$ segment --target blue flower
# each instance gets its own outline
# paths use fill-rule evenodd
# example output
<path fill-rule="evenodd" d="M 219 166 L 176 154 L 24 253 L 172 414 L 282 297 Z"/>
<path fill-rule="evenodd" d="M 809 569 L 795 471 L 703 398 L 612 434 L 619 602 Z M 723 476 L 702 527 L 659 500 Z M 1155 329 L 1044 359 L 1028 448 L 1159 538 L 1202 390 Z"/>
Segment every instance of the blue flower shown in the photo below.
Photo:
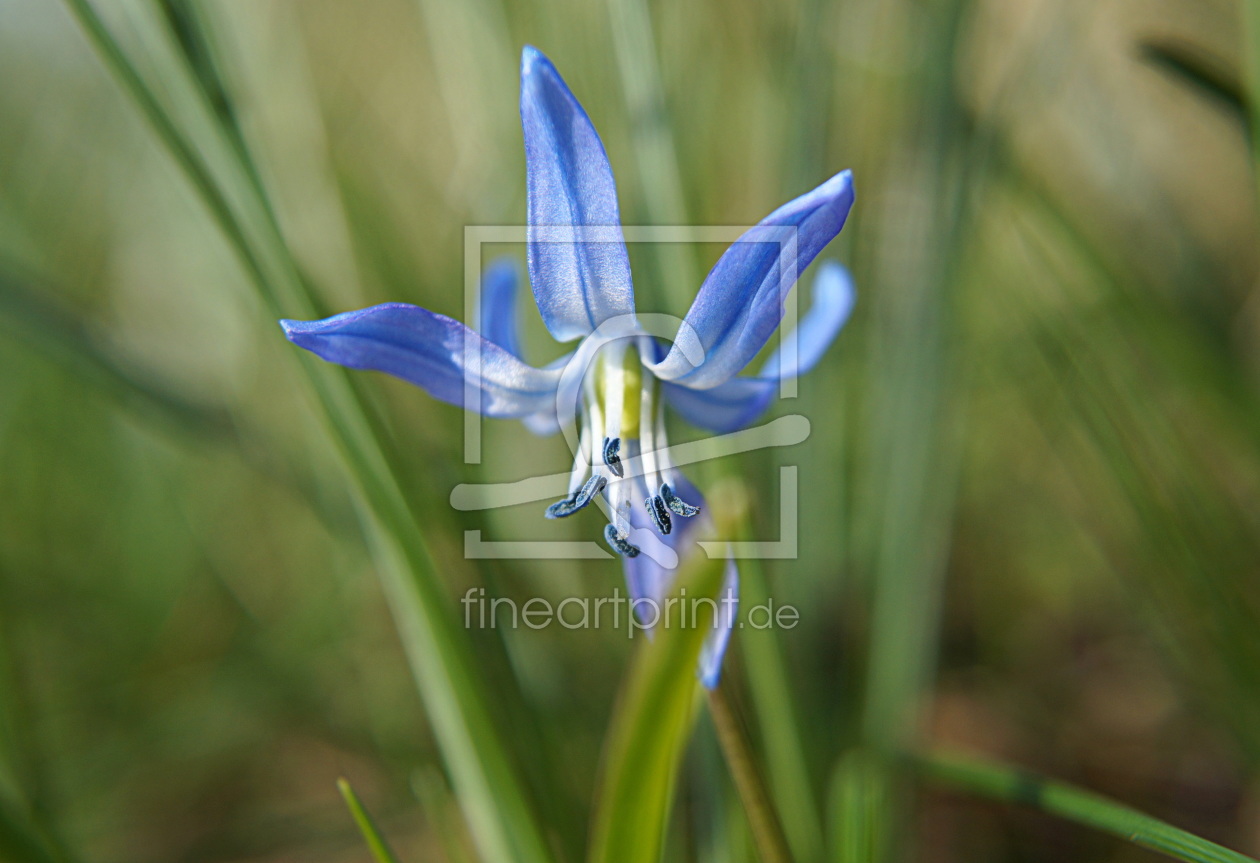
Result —
<path fill-rule="evenodd" d="M 522 56 L 521 112 L 527 163 L 529 279 L 537 306 L 549 331 L 560 343 L 580 339 L 576 351 L 542 369 L 522 360 L 517 331 L 517 273 L 512 263 L 496 263 L 483 277 L 481 334 L 450 318 L 412 305 L 394 302 L 311 322 L 281 321 L 288 339 L 327 360 L 353 368 L 382 371 L 411 382 L 438 399 L 496 418 L 519 418 L 538 434 L 565 430 L 576 458 L 567 495 L 546 509 L 548 518 L 564 518 L 595 502 L 609 515 L 603 538 L 624 560 L 628 587 L 641 618 L 654 622 L 680 554 L 693 545 L 705 502 L 670 462 L 664 419 L 666 402 L 693 425 L 719 432 L 735 431 L 765 411 L 782 379 L 804 373 L 818 361 L 848 317 L 855 297 L 849 277 L 839 263 L 824 263 L 813 285 L 813 305 L 798 327 L 793 351 L 780 347 L 754 376 L 737 376 L 763 348 L 783 318 L 783 301 L 797 276 L 841 230 L 855 198 L 848 170 L 771 213 L 724 253 L 705 280 L 685 319 L 665 333 L 661 316 L 636 314 L 630 268 L 622 234 L 615 184 L 603 145 L 591 122 L 550 61 L 529 46 Z M 731 563 L 718 622 L 706 645 L 699 673 L 707 686 L 715 685 L 734 616 L 738 574 Z"/>

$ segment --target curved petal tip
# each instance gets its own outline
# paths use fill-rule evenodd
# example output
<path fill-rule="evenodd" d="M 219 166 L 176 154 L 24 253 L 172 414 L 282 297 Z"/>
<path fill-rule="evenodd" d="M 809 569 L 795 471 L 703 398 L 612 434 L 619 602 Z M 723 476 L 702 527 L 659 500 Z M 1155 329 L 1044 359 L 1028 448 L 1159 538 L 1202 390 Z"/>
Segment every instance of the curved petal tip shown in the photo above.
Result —
<path fill-rule="evenodd" d="M 844 169 L 823 184 L 822 188 L 829 189 L 838 190 L 844 187 L 853 187 L 853 177 L 851 169 Z"/>
<path fill-rule="evenodd" d="M 306 346 L 302 344 L 304 336 L 309 335 L 316 326 L 322 322 L 318 321 L 303 321 L 287 319 L 281 319 L 278 322 L 286 338 L 291 342 L 300 346 Z"/>
<path fill-rule="evenodd" d="M 532 45 L 525 45 L 522 50 L 521 61 L 521 77 L 525 78 L 534 71 L 535 67 L 554 73 L 554 66 L 544 53 Z"/>

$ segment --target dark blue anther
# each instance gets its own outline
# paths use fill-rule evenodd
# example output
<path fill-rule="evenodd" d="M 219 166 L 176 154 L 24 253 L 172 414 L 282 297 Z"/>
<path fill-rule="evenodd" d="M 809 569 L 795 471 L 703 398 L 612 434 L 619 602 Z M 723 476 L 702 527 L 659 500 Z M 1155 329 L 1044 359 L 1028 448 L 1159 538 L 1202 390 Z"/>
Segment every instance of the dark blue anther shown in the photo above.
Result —
<path fill-rule="evenodd" d="M 619 477 L 623 477 L 624 473 L 618 453 L 620 452 L 621 440 L 618 436 L 617 438 L 605 438 L 603 446 L 603 458 L 604 462 L 615 475 Z"/>
<path fill-rule="evenodd" d="M 545 512 L 545 516 L 550 519 L 562 518 L 571 515 L 575 511 L 575 504 L 580 491 L 579 489 L 567 497 L 548 506 Z"/>
<path fill-rule="evenodd" d="M 579 490 L 568 497 L 549 506 L 546 511 L 546 517 L 554 519 L 566 517 L 573 514 L 586 506 L 603 490 L 607 483 L 607 479 L 602 475 L 596 474 L 591 476 Z"/>
<path fill-rule="evenodd" d="M 622 537 L 615 525 L 610 524 L 605 527 L 604 534 L 607 543 L 617 552 L 627 558 L 633 558 L 638 556 L 642 552 L 639 548 L 628 542 L 626 538 Z"/>
<path fill-rule="evenodd" d="M 684 501 L 676 495 L 668 483 L 664 483 L 660 489 L 660 497 L 671 512 L 682 517 L 692 517 L 699 513 L 700 508 Z"/>
<path fill-rule="evenodd" d="M 668 535 L 672 529 L 672 521 L 667 506 L 660 495 L 648 497 L 645 501 L 645 507 L 661 535 Z"/>

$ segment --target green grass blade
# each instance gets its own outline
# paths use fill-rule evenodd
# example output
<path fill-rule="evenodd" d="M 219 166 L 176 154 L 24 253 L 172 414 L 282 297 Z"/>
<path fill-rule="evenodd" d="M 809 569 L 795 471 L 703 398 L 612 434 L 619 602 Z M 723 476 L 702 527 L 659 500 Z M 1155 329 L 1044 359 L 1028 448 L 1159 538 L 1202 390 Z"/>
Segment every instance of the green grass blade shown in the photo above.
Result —
<path fill-rule="evenodd" d="M 398 863 L 398 859 L 393 853 L 379 831 L 370 815 L 346 779 L 342 778 L 337 781 L 337 787 L 373 856 L 377 863 Z"/>
<path fill-rule="evenodd" d="M 887 857 L 884 841 L 895 821 L 895 803 L 890 792 L 890 772 L 887 764 L 872 753 L 862 750 L 853 750 L 843 756 L 835 769 L 831 785 L 830 858 L 838 863 L 877 863 Z"/>
<path fill-rule="evenodd" d="M 16 275 L 0 261 L 0 334 L 26 342 L 33 348 L 68 369 L 117 402 L 158 418 L 162 421 L 199 434 L 226 437 L 236 432 L 228 412 L 191 401 L 169 387 L 163 387 L 130 369 L 106 348 L 98 333 L 84 320 L 53 300 L 58 293 L 46 286 Z"/>
<path fill-rule="evenodd" d="M 819 825 L 817 802 L 810 781 L 805 754 L 799 736 L 799 727 L 778 635 L 774 627 L 761 630 L 746 630 L 741 633 L 741 652 L 749 680 L 749 689 L 766 751 L 765 758 L 770 786 L 794 859 L 799 863 L 820 860 L 822 856 L 822 832 Z M 764 575 L 759 561 L 748 561 L 741 564 L 741 591 L 745 605 L 750 608 L 765 604 L 769 597 Z"/>
<path fill-rule="evenodd" d="M 451 795 L 445 778 L 436 767 L 426 766 L 417 770 L 412 776 L 411 785 L 414 794 L 419 803 L 430 830 L 436 834 L 441 852 L 441 859 L 447 863 L 475 863 L 476 859 L 464 820 L 459 817 L 457 806 Z"/>
<path fill-rule="evenodd" d="M 0 861 L 13 861 L 17 863 L 59 863 L 70 858 L 35 813 L 30 790 L 33 753 L 29 751 L 30 742 L 29 723 L 21 723 L 25 716 L 15 715 L 24 699 L 18 691 L 12 670 L 5 630 L 0 626 Z"/>
<path fill-rule="evenodd" d="M 494 724 L 471 661 L 472 649 L 455 619 L 424 542 L 416 527 L 419 522 L 395 477 L 388 451 L 346 374 L 301 351 L 294 351 L 365 512 L 364 526 L 390 606 L 442 754 L 482 855 L 487 860 L 538 863 L 551 859 L 524 790 Z M 269 208 L 250 179 L 251 168 L 239 164 L 226 174 L 231 190 L 220 188 L 218 176 L 170 114 L 87 0 L 65 0 L 97 49 L 187 174 L 239 256 L 268 311 L 275 317 L 312 317 L 317 304 L 268 216 Z M 217 153 L 245 158 L 218 129 Z M 169 74 L 175 78 L 187 73 L 182 64 L 172 59 Z M 216 127 L 209 123 L 195 127 L 200 131 Z"/>
<path fill-rule="evenodd" d="M 631 125 L 632 148 L 637 164 L 642 203 L 639 210 L 652 225 L 688 225 L 686 201 L 662 83 L 657 71 L 660 67 L 648 4 L 642 0 L 607 0 L 615 55 L 628 116 L 640 119 Z M 690 243 L 652 243 L 652 263 L 657 269 L 657 280 L 664 295 L 654 297 L 658 302 L 665 297 L 682 299 L 691 295 L 700 283 L 696 257 Z"/>
<path fill-rule="evenodd" d="M 1246 80 L 1245 87 L 1248 97 L 1245 101 L 1249 107 L 1251 132 L 1250 139 L 1253 164 L 1260 169 L 1260 4 L 1252 0 L 1248 0 L 1242 4 L 1244 20 L 1244 48 L 1246 56 Z M 1256 180 L 1260 184 L 1260 172 Z M 1260 185 L 1256 190 L 1260 194 Z"/>
<path fill-rule="evenodd" d="M 19 804 L 0 796 L 0 861 L 7 863 L 72 863 L 76 859 L 37 811 L 26 805 Z"/>
<path fill-rule="evenodd" d="M 724 681 L 708 693 L 709 712 L 731 777 L 742 803 L 752 838 L 762 863 L 790 863 L 792 858 L 779 816 L 770 798 L 769 791 L 750 744 L 746 727 L 731 698 L 729 684 Z"/>
<path fill-rule="evenodd" d="M 218 226 L 222 230 L 237 253 L 251 278 L 264 294 L 269 306 L 275 310 L 279 305 L 274 289 L 274 276 L 269 275 L 264 262 L 247 236 L 241 220 L 233 211 L 232 203 L 220 185 L 200 150 L 180 128 L 149 85 L 88 0 L 65 0 L 70 10 L 104 61 L 110 72 L 116 76 L 123 88 L 135 101 L 145 118 L 192 184 Z"/>
<path fill-rule="evenodd" d="M 1253 859 L 1096 794 L 1062 783 L 1052 781 L 1016 768 L 955 755 L 933 754 L 916 759 L 915 764 L 920 773 L 930 781 L 958 790 L 1009 803 L 1022 804 L 1069 821 L 1105 832 L 1132 843 L 1189 863 L 1256 863 Z"/>
<path fill-rule="evenodd" d="M 917 219 L 907 224 L 901 243 L 923 249 L 897 276 L 905 291 L 874 298 L 889 322 L 872 359 L 872 390 L 880 394 L 872 415 L 872 462 L 880 472 L 882 499 L 878 501 L 881 523 L 874 572 L 875 593 L 867 691 L 862 723 L 866 742 L 889 753 L 906 748 L 918 733 L 921 697 L 933 674 L 940 602 L 960 457 L 950 430 L 953 388 L 957 386 L 951 327 L 958 249 L 966 214 L 960 188 L 963 182 L 950 176 L 950 148 L 959 145 L 958 107 L 945 77 L 934 72 L 925 83 L 922 112 L 932 144 L 909 169 L 920 172 L 918 186 L 936 215 L 932 220 Z M 934 5 L 939 17 L 950 24 L 934 34 L 928 70 L 952 69 L 955 59 L 955 33 L 965 0 L 944 0 Z"/>
<path fill-rule="evenodd" d="M 61 863 L 63 858 L 50 852 L 24 821 L 7 807 L 0 803 L 0 859 L 14 863 Z"/>
<path fill-rule="evenodd" d="M 700 603 L 692 626 L 658 627 L 652 640 L 641 645 L 624 684 L 607 738 L 604 768 L 595 815 L 589 859 L 594 863 L 658 863 L 680 760 L 693 722 L 699 684 L 696 671 L 701 646 L 711 626 L 712 610 Z M 698 557 L 681 566 L 671 597 L 717 597 L 723 580 L 725 561 Z M 738 492 L 715 492 L 709 498 L 716 501 L 739 499 Z"/>

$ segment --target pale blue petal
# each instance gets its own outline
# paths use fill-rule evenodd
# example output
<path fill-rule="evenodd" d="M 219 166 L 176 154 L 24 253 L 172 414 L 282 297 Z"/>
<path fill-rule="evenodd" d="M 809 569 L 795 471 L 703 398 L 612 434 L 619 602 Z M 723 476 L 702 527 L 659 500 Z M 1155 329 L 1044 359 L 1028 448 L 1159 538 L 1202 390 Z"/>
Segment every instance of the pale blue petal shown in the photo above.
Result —
<path fill-rule="evenodd" d="M 629 596 L 636 600 L 650 600 L 660 609 L 678 571 L 662 566 L 645 553 L 633 558 L 622 558 Z M 672 532 L 664 536 L 657 535 L 661 542 L 677 554 L 680 562 L 687 552 L 698 548 L 695 543 L 696 529 L 701 523 L 702 515 L 694 518 L 675 518 Z M 649 493 L 642 476 L 635 478 L 637 488 L 633 496 L 630 517 L 632 527 L 656 530 L 642 505 Z M 695 487 L 683 476 L 676 472 L 676 493 L 688 502 L 701 507 L 703 513 L 705 506 L 703 498 Z M 642 623 L 652 618 L 640 616 Z"/>
<path fill-rule="evenodd" d="M 487 267 L 482 276 L 480 303 L 480 319 L 475 326 L 485 339 L 498 345 L 513 356 L 523 358 L 519 343 L 520 323 L 518 305 L 520 267 L 513 258 L 500 258 Z"/>
<path fill-rule="evenodd" d="M 770 356 L 758 375 L 763 378 L 790 378 L 807 372 L 817 364 L 847 321 L 852 311 L 856 297 L 852 278 L 845 267 L 832 259 L 822 263 L 812 285 L 812 296 L 810 308 L 795 329 L 795 340 L 788 339 Z"/>
<path fill-rule="evenodd" d="M 795 278 L 841 230 L 854 201 L 851 173 L 845 170 L 805 195 L 779 208 L 729 248 L 710 272 L 688 314 L 679 341 L 654 370 L 659 377 L 702 390 L 717 386 L 742 370 L 763 347 L 783 317 L 783 301 Z M 697 338 L 706 355 L 698 367 L 690 364 L 679 345 Z"/>
<path fill-rule="evenodd" d="M 658 610 L 679 571 L 663 566 L 645 553 L 638 556 L 621 558 L 626 578 L 626 590 L 630 591 L 631 600 L 647 600 L 655 603 Z M 635 494 L 631 496 L 630 513 L 630 526 L 636 528 L 655 529 L 643 507 L 643 502 L 648 496 L 648 488 L 642 476 L 635 476 Z M 696 524 L 696 519 L 675 518 L 674 529 L 663 537 L 658 536 L 661 542 L 677 554 L 685 545 Z M 674 490 L 685 500 L 703 507 L 702 495 L 682 475 L 678 475 L 679 488 Z M 647 622 L 654 618 L 642 606 L 635 606 L 640 622 Z"/>
<path fill-rule="evenodd" d="M 545 437 L 558 433 L 561 429 L 561 424 L 557 411 L 561 401 L 558 392 L 556 398 L 552 399 L 541 411 L 521 418 L 523 423 L 529 431 L 538 436 Z M 542 371 L 562 373 L 575 355 L 571 352 L 560 357 L 545 367 Z"/>
<path fill-rule="evenodd" d="M 529 415 L 522 418 L 522 422 L 529 431 L 539 437 L 549 437 L 558 433 L 561 429 L 561 425 L 556 415 L 554 408 L 539 413 Z"/>
<path fill-rule="evenodd" d="M 692 425 L 721 433 L 731 432 L 751 424 L 768 408 L 778 391 L 780 379 L 808 372 L 820 360 L 850 316 L 855 300 L 855 293 L 851 278 L 845 268 L 834 260 L 822 264 L 812 286 L 812 304 L 795 330 L 795 342 L 789 338 L 768 359 L 758 377 L 734 377 L 713 388 L 700 390 L 669 383 L 664 385 L 665 396 L 673 408 Z"/>
<path fill-rule="evenodd" d="M 663 388 L 665 397 L 672 408 L 689 423 L 697 427 L 723 434 L 735 431 L 750 425 L 768 408 L 779 389 L 779 380 L 747 377 L 734 377 L 711 389 L 698 390 L 676 384 L 665 383 Z"/>
<path fill-rule="evenodd" d="M 611 317 L 635 313 L 628 257 L 622 236 L 615 183 L 605 150 L 590 120 L 549 60 L 535 48 L 525 47 L 522 58 L 521 109 L 527 168 L 528 227 L 528 257 L 531 285 L 542 317 L 553 336 L 562 342 L 583 336 Z"/>
<path fill-rule="evenodd" d="M 721 593 L 717 600 L 717 617 L 715 629 L 706 637 L 699 660 L 697 672 L 705 686 L 711 688 L 718 683 L 722 661 L 735 621 L 738 603 L 738 572 L 733 560 L 728 560 L 725 578 Z M 654 615 L 640 605 L 635 606 L 640 613 L 640 623 L 648 623 L 654 616 L 664 616 L 663 604 L 673 585 L 678 570 L 664 567 L 644 553 L 634 558 L 623 558 L 627 586 L 632 599 L 652 601 L 659 614 Z M 706 524 L 703 497 L 686 478 L 676 473 L 677 486 L 676 491 L 683 499 L 702 507 L 701 515 L 693 518 L 674 518 L 674 528 L 670 534 L 658 538 L 677 553 L 680 564 L 691 552 L 704 553 L 697 544 L 698 528 Z M 636 500 L 631 511 L 632 527 L 651 529 L 651 522 L 641 505 L 641 500 Z M 636 499 L 647 497 L 647 489 L 641 477 L 637 481 Z"/>
<path fill-rule="evenodd" d="M 702 684 L 709 689 L 715 688 L 719 682 L 722 663 L 737 617 L 739 596 L 739 573 L 734 559 L 727 559 L 724 583 L 718 598 L 717 616 L 713 630 L 706 638 L 700 654 L 698 671 Z"/>
<path fill-rule="evenodd" d="M 451 318 L 409 304 L 389 303 L 310 322 L 284 320 L 280 322 L 289 340 L 328 361 L 352 368 L 382 371 L 419 386 L 438 399 L 463 407 L 476 408 L 487 416 L 517 418 L 553 410 L 561 369 L 538 370 Z M 470 385 L 480 404 L 466 404 L 466 390 Z"/>

